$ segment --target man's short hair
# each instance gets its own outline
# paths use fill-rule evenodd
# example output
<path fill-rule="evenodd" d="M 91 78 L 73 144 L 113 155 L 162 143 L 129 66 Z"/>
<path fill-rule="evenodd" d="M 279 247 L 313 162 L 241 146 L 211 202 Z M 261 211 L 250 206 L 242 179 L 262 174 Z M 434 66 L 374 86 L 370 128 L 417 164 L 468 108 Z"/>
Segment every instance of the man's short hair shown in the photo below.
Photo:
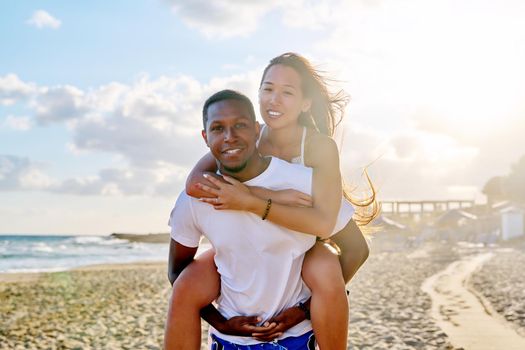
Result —
<path fill-rule="evenodd" d="M 208 112 L 209 106 L 217 102 L 225 100 L 236 100 L 240 101 L 245 104 L 249 111 L 251 119 L 255 122 L 256 118 L 254 108 L 252 103 L 248 97 L 239 92 L 232 90 L 226 89 L 218 92 L 214 94 L 207 99 L 204 104 L 202 113 L 203 117 L 203 127 L 205 131 L 208 118 Z"/>

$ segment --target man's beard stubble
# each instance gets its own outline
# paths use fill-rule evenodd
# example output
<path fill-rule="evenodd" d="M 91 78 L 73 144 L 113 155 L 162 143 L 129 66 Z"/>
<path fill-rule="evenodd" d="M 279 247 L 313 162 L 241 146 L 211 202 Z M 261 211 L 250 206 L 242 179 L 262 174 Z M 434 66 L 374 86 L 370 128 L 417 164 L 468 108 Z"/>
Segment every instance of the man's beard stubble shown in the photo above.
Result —
<path fill-rule="evenodd" d="M 237 173 L 245 169 L 247 165 L 248 161 L 247 161 L 242 164 L 236 167 L 231 167 L 225 166 L 225 165 L 221 163 L 223 170 L 230 173 Z"/>

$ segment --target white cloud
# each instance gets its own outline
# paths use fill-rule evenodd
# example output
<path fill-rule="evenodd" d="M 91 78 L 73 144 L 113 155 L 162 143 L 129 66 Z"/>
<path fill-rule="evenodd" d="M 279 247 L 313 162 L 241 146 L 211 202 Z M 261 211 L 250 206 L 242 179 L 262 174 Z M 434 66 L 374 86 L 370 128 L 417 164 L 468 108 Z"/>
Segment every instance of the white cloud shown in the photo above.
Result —
<path fill-rule="evenodd" d="M 49 190 L 57 183 L 52 178 L 43 172 L 43 164 L 36 163 L 27 158 L 20 157 L 9 155 L 0 155 L 0 190 L 8 191 L 19 190 Z"/>
<path fill-rule="evenodd" d="M 216 0 L 212 1 L 200 0 L 194 1 L 168 0 L 174 12 L 190 27 L 198 31 L 208 38 L 219 38 L 246 37 L 254 32 L 264 17 L 273 11 L 280 11 L 282 22 L 285 26 L 295 28 L 306 28 L 310 30 L 321 30 L 333 27 L 333 23 L 342 22 L 348 18 L 347 9 L 348 1 L 332 0 L 323 2 L 307 0 L 297 0 L 286 2 L 280 2 L 276 0 L 263 1 L 227 0 Z"/>
<path fill-rule="evenodd" d="M 52 191 L 58 193 L 81 195 L 124 196 L 136 195 L 145 196 L 156 196 L 171 197 L 176 196 L 183 186 L 186 176 L 188 170 L 169 164 L 161 164 L 156 167 L 151 169 L 132 168 L 109 168 L 101 170 L 96 176 L 72 178 L 66 180 L 53 188 Z"/>
<path fill-rule="evenodd" d="M 227 38 L 237 36 L 247 36 L 255 30 L 260 19 L 270 11 L 278 6 L 278 1 L 274 0 L 267 1 L 223 0 L 210 1 L 204 0 L 187 1 L 175 0 L 169 0 L 173 10 L 189 26 L 197 30 L 209 38 Z"/>
<path fill-rule="evenodd" d="M 33 104 L 36 111 L 36 117 L 39 122 L 43 124 L 48 124 L 52 122 L 58 122 L 83 117 L 89 110 L 83 91 L 75 87 L 66 85 L 67 86 L 60 86 L 47 88 L 43 88 L 36 98 Z"/>
<path fill-rule="evenodd" d="M 462 144 L 447 135 L 419 131 L 415 129 L 411 129 L 389 132 L 361 126 L 355 122 L 348 130 L 342 150 L 341 158 L 343 173 L 353 184 L 364 184 L 364 179 L 360 177 L 363 167 L 370 165 L 368 169 L 375 183 L 380 190 L 380 199 L 447 199 L 454 195 L 458 197 L 468 194 L 468 198 L 472 198 L 476 192 L 473 188 L 479 189 L 489 176 L 487 166 L 479 167 L 478 161 L 486 157 L 478 147 Z M 464 191 L 457 191 L 460 187 Z"/>
<path fill-rule="evenodd" d="M 5 76 L 0 78 L 0 105 L 11 105 L 20 101 L 22 101 L 32 96 L 36 92 L 37 88 L 35 84 L 23 82 L 17 75 L 13 74 L 8 74 Z"/>
<path fill-rule="evenodd" d="M 62 180 L 54 179 L 46 173 L 43 165 L 28 158 L 9 155 L 0 155 L 0 191 L 41 191 L 64 194 L 85 195 L 120 196 L 151 196 L 172 197 L 178 194 L 184 183 L 187 173 L 187 169 L 176 165 L 162 162 L 151 168 L 130 167 L 126 168 L 110 168 L 102 169 L 97 175 L 69 178 Z"/>
<path fill-rule="evenodd" d="M 34 110 L 34 118 L 41 126 L 53 123 L 67 123 L 74 139 L 65 146 L 73 154 L 80 158 L 87 153 L 93 155 L 100 151 L 120 157 L 123 167 L 103 170 L 96 175 L 67 179 L 47 189 L 54 192 L 93 195 L 173 195 L 181 188 L 185 175 L 193 165 L 207 150 L 200 134 L 202 127 L 202 104 L 208 96 L 222 89 L 229 88 L 252 93 L 250 97 L 255 98 L 258 84 L 258 71 L 254 71 L 244 74 L 215 78 L 204 84 L 188 76 L 181 76 L 176 78 L 160 77 L 154 80 L 145 75 L 130 85 L 112 83 L 86 91 L 71 86 L 37 87 L 28 106 Z M 16 177 L 16 187 L 12 182 L 9 188 L 29 188 L 29 182 L 36 183 L 39 178 L 32 172 L 25 179 L 24 186 L 20 185 L 20 177 Z"/>
<path fill-rule="evenodd" d="M 284 24 L 290 27 L 303 28 L 310 30 L 315 29 L 325 29 L 330 28 L 333 24 L 342 18 L 349 16 L 345 11 L 345 3 L 337 0 L 320 1 L 296 0 L 283 3 L 282 8 L 283 9 L 282 18 Z"/>
<path fill-rule="evenodd" d="M 9 128 L 14 130 L 25 131 L 31 129 L 32 125 L 32 123 L 30 118 L 26 116 L 20 116 L 20 117 L 9 115 L 6 119 L 3 124 L 4 125 Z"/>
<path fill-rule="evenodd" d="M 61 21 L 54 17 L 46 11 L 42 10 L 38 10 L 33 13 L 30 19 L 27 20 L 27 23 L 39 29 L 43 28 L 47 28 L 58 29 L 61 25 Z"/>
<path fill-rule="evenodd" d="M 104 107 L 97 106 L 84 118 L 77 121 L 74 128 L 74 150 L 100 151 L 122 155 L 131 165 L 143 168 L 155 167 L 160 161 L 185 167 L 189 167 L 207 150 L 200 136 L 202 125 L 201 109 L 205 99 L 218 90 L 229 88 L 256 93 L 257 87 L 257 72 L 255 72 L 223 78 L 213 78 L 208 84 L 203 84 L 190 77 L 183 76 L 176 78 L 161 77 L 153 80 L 146 76 L 126 88 L 110 89 L 106 87 L 88 93 L 86 99 L 90 101 L 104 101 Z M 112 97 L 108 98 L 109 93 Z"/>

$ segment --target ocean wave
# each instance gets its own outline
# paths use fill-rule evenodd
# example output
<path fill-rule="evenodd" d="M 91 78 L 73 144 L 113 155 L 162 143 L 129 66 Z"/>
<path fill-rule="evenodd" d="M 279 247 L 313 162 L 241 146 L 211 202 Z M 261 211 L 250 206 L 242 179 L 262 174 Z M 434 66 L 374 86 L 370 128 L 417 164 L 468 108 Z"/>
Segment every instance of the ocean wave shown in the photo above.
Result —
<path fill-rule="evenodd" d="M 45 243 L 39 242 L 40 243 L 36 243 L 32 248 L 31 246 L 31 251 L 36 252 L 53 253 L 54 251 L 53 247 L 50 246 Z"/>
<path fill-rule="evenodd" d="M 30 273 L 51 272 L 58 272 L 65 271 L 69 269 L 68 267 L 50 267 L 46 268 L 17 268 L 7 269 L 3 271 L 0 271 L 2 273 Z"/>
<path fill-rule="evenodd" d="M 73 237 L 69 239 L 72 243 L 81 244 L 89 244 L 98 243 L 103 240 L 103 237 L 101 236 L 80 236 L 76 237 Z"/>
<path fill-rule="evenodd" d="M 73 243 L 77 244 L 86 245 L 90 244 L 97 245 L 113 245 L 126 244 L 129 242 L 128 241 L 120 239 L 113 238 L 105 236 L 77 236 L 79 237 L 74 237 L 70 239 Z"/>
<path fill-rule="evenodd" d="M 123 263 L 137 261 L 151 261 L 168 260 L 168 246 L 149 243 L 131 242 L 106 236 L 64 236 L 60 237 L 34 236 L 30 237 L 24 236 L 23 238 L 15 237 L 7 243 L 0 241 L 0 273 L 25 272 L 39 272 L 62 271 L 81 266 L 105 263 Z"/>

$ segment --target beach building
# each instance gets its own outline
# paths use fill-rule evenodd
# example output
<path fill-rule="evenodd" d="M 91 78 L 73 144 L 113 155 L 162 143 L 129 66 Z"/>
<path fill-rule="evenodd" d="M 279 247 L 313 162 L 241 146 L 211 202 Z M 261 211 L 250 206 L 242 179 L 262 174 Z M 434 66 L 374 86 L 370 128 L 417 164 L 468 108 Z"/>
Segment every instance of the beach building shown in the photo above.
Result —
<path fill-rule="evenodd" d="M 505 208 L 500 211 L 501 219 L 501 240 L 507 240 L 524 235 L 524 210 L 515 206 L 510 206 Z"/>
<path fill-rule="evenodd" d="M 380 226 L 382 230 L 390 232 L 406 232 L 407 228 L 407 226 L 385 216 L 382 215 L 380 216 L 374 220 L 374 225 L 376 225 Z"/>
<path fill-rule="evenodd" d="M 404 240 L 406 244 L 415 245 L 423 241 L 443 240 L 452 242 L 465 241 L 475 243 L 491 244 L 516 238 L 525 235 L 525 206 L 521 203 L 507 199 L 501 200 L 500 196 L 493 195 L 487 204 L 477 204 L 473 201 L 463 200 L 434 201 L 428 200 L 405 202 L 407 201 L 395 201 L 385 202 L 383 213 L 389 216 L 383 215 L 373 222 L 393 240 Z"/>
<path fill-rule="evenodd" d="M 435 224 L 438 228 L 448 229 L 455 229 L 473 224 L 473 222 L 479 218 L 475 215 L 470 213 L 463 210 L 458 209 L 454 209 L 446 212 L 436 219 Z"/>
<path fill-rule="evenodd" d="M 406 225 L 383 215 L 381 215 L 374 220 L 373 223 L 374 228 L 377 228 L 379 234 L 374 236 L 371 242 L 373 247 L 381 248 L 381 250 L 396 251 L 413 245 L 417 239 L 417 235 Z"/>

